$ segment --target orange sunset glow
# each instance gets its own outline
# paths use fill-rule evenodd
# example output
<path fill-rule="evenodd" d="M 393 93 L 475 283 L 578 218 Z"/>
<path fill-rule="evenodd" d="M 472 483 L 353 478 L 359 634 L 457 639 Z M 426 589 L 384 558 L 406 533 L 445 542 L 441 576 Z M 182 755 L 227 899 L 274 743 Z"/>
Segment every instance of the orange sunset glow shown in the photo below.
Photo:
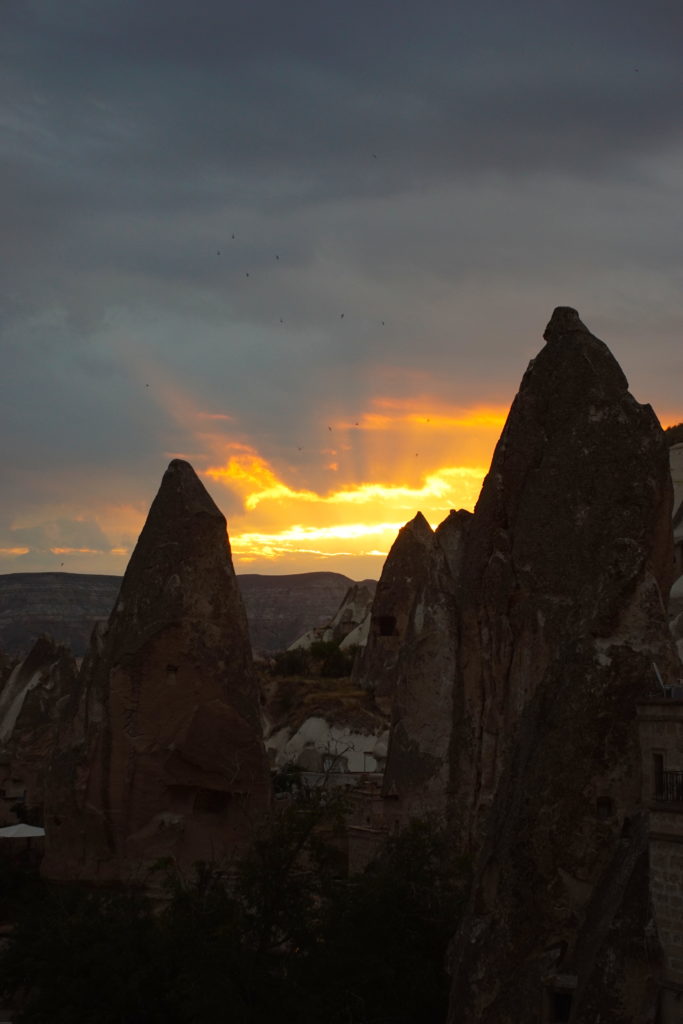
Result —
<path fill-rule="evenodd" d="M 187 443 L 183 451 L 166 450 L 159 464 L 159 479 L 166 460 L 177 457 L 189 460 L 226 516 L 235 568 L 239 572 L 281 573 L 323 570 L 339 571 L 356 579 L 379 576 L 385 558 L 400 528 L 420 510 L 435 528 L 453 508 L 473 508 L 507 414 L 507 408 L 487 406 L 453 407 L 426 394 L 406 399 L 378 396 L 353 413 L 316 414 L 299 438 L 251 436 L 234 415 L 222 409 L 206 410 L 178 380 L 158 369 L 154 371 L 155 389 L 150 397 L 177 427 Z M 0 550 L 0 554 L 18 562 L 30 549 L 18 541 L 22 531 L 43 529 L 47 563 L 62 571 L 123 572 L 146 517 L 150 500 L 136 498 L 79 509 L 55 508 L 52 525 L 28 513 L 15 523 L 18 544 Z M 60 533 L 59 522 L 94 524 L 103 544 Z"/>
<path fill-rule="evenodd" d="M 473 508 L 508 410 L 499 408 L 462 409 L 438 406 L 426 399 L 405 401 L 379 398 L 358 418 L 335 418 L 319 428 L 319 444 L 310 451 L 301 446 L 272 462 L 248 444 L 213 435 L 202 438 L 220 458 L 199 470 L 207 481 L 240 497 L 243 512 L 230 515 L 229 529 L 235 565 L 256 571 L 293 571 L 325 567 L 357 575 L 377 575 L 399 529 L 420 510 L 434 527 L 445 518 L 451 508 Z M 220 491 L 215 486 L 212 491 L 220 506 Z"/>

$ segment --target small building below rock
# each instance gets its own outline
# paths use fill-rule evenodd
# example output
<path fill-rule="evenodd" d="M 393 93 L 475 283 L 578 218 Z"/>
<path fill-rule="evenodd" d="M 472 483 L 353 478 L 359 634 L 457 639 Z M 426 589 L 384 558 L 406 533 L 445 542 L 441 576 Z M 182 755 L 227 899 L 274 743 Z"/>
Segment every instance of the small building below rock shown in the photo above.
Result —
<path fill-rule="evenodd" d="M 638 712 L 643 774 L 643 802 L 649 810 L 650 824 L 649 850 L 650 854 L 650 887 L 656 927 L 665 956 L 665 970 L 660 992 L 659 1021 L 663 1024 L 683 1024 L 683 688 L 680 696 L 663 697 L 640 702 Z"/>

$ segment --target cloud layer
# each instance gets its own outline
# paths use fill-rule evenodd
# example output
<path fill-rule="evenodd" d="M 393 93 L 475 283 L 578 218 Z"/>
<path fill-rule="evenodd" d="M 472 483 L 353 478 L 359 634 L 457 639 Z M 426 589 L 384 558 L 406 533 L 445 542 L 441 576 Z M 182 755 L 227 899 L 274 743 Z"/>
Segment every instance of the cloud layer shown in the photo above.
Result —
<path fill-rule="evenodd" d="M 0 498 L 0 569 L 121 570 L 169 457 L 181 452 L 201 471 L 234 465 L 249 451 L 283 491 L 249 508 L 245 483 L 234 476 L 206 477 L 237 534 L 263 535 L 279 557 L 249 563 L 250 570 L 321 567 L 329 554 L 310 531 L 331 529 L 330 510 L 351 527 L 335 494 L 376 492 L 371 524 L 401 521 L 392 499 L 406 488 L 405 519 L 428 500 L 429 480 L 455 468 L 486 468 L 497 432 L 432 423 L 419 448 L 407 426 L 411 408 L 458 421 L 483 408 L 505 410 L 555 304 L 574 304 L 590 327 L 614 349 L 639 400 L 651 402 L 665 422 L 683 419 L 680 397 L 683 135 L 680 113 L 682 13 L 664 2 L 539 2 L 462 4 L 282 2 L 241 4 L 111 0 L 9 0 L 0 37 L 0 204 L 3 275 L 0 292 L 2 494 Z M 323 553 L 296 560 L 296 543 Z M 236 560 L 250 558 L 246 543 L 235 545 Z M 290 533 L 286 556 L 276 539 Z"/>

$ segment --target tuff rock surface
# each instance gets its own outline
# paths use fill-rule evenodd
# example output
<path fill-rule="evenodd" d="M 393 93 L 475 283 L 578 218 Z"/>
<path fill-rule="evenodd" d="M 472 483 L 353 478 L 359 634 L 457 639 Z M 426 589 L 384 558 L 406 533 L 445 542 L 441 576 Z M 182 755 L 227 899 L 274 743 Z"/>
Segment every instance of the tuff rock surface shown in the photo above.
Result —
<path fill-rule="evenodd" d="M 419 513 L 401 529 L 387 557 L 376 590 L 371 610 L 369 631 L 363 655 L 354 671 L 354 680 L 361 688 L 373 690 L 378 706 L 390 713 L 396 684 L 399 661 L 416 595 L 425 581 L 433 542 L 433 533 L 423 514 Z"/>
<path fill-rule="evenodd" d="M 545 330 L 546 344 L 523 377 L 473 515 L 453 512 L 434 534 L 420 515 L 400 532 L 377 589 L 370 637 L 358 680 L 393 703 L 384 795 L 397 798 L 404 815 L 443 808 L 457 849 L 472 863 L 471 897 L 450 950 L 453 989 L 448 1024 L 531 1024 L 571 1009 L 571 1024 L 644 1022 L 653 1020 L 660 947 L 651 934 L 647 876 L 647 823 L 642 808 L 636 701 L 659 688 L 652 662 L 667 682 L 676 681 L 678 667 L 665 612 L 672 572 L 671 485 L 666 444 L 654 411 L 631 397 L 625 377 L 607 347 L 587 330 L 574 309 L 559 307 Z"/>
<path fill-rule="evenodd" d="M 367 639 L 370 613 L 376 586 L 375 581 L 367 580 L 351 585 L 345 593 L 339 606 L 330 620 L 324 625 L 309 630 L 288 646 L 288 650 L 309 649 L 314 642 L 333 643 L 343 648 L 351 646 L 364 646 Z"/>
<path fill-rule="evenodd" d="M 358 685 L 374 690 L 377 703 L 390 709 L 392 725 L 383 785 L 383 794 L 400 802 L 393 812 L 407 818 L 430 812 L 445 812 L 452 726 L 452 682 L 456 667 L 457 636 L 455 630 L 455 570 L 459 562 L 462 540 L 470 513 L 453 511 L 435 534 L 421 513 L 402 528 L 388 555 L 371 610 L 369 639 L 355 675 Z"/>
<path fill-rule="evenodd" d="M 647 885 L 634 882 L 647 876 L 647 829 L 643 816 L 635 702 L 657 688 L 653 661 L 667 681 L 675 680 L 677 668 L 665 611 L 672 567 L 671 482 L 664 436 L 652 409 L 631 397 L 625 377 L 607 347 L 584 327 L 574 309 L 558 308 L 545 331 L 546 346 L 528 368 L 502 434 L 463 545 L 455 590 L 458 644 L 451 751 L 450 812 L 456 842 L 474 859 L 473 895 L 452 950 L 453 987 L 449 1023 L 515 1024 L 542 1019 L 555 990 L 570 986 L 573 1024 L 653 1020 L 655 955 L 646 955 L 646 928 L 650 915 Z"/>
<path fill-rule="evenodd" d="M 168 467 L 126 571 L 119 596 L 106 628 L 96 633 L 76 690 L 65 708 L 48 786 L 45 874 L 50 877 L 102 880 L 136 877 L 158 857 L 171 857 L 185 870 L 198 860 L 226 860 L 248 840 L 250 829 L 268 804 L 269 782 L 246 619 L 232 565 L 225 520 L 188 463 L 175 459 Z"/>
<path fill-rule="evenodd" d="M 0 776 L 3 781 L 0 787 L 7 796 L 9 788 L 23 793 L 21 800 L 24 816 L 35 822 L 43 819 L 45 767 L 51 757 L 55 742 L 60 704 L 73 690 L 77 674 L 76 663 L 69 650 L 48 638 L 39 638 L 27 656 L 16 663 L 9 672 L 0 693 Z M 6 780 L 11 780 L 11 787 L 6 786 Z M 7 816 L 9 806 L 3 810 Z"/>

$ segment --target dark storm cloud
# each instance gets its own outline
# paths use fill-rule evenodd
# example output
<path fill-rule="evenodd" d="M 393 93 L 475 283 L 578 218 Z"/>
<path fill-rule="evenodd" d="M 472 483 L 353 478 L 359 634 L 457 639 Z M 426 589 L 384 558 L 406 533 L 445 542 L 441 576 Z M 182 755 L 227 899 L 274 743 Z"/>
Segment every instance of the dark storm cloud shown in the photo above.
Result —
<path fill-rule="evenodd" d="M 200 207 L 211 201 L 211 183 L 182 178 L 187 171 L 219 174 L 242 198 L 255 200 L 253 177 L 272 181 L 271 201 L 317 196 L 374 194 L 493 169 L 506 173 L 557 167 L 591 172 L 643 146 L 659 146 L 680 135 L 679 103 L 683 72 L 679 55 L 683 16 L 669 4 L 618 3 L 519 3 L 505 10 L 499 5 L 317 3 L 185 4 L 151 2 L 11 5 L 4 45 L 5 87 L 16 96 L 15 115 L 30 132 L 32 117 L 40 149 L 55 148 L 62 166 L 71 170 L 61 183 L 65 212 L 86 199 L 159 207 L 179 197 Z M 87 181 L 79 180 L 78 164 L 86 158 L 89 166 Z M 147 174 L 159 174 L 152 189 Z M 21 152 L 20 130 L 14 143 Z"/>

